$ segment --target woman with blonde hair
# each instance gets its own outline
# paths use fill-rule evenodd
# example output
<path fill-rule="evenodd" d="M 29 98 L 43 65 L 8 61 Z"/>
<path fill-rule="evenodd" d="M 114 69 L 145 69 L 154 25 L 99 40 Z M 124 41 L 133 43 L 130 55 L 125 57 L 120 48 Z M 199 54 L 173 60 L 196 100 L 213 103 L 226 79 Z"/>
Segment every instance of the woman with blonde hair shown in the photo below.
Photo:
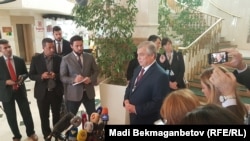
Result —
<path fill-rule="evenodd" d="M 161 116 L 165 123 L 166 124 L 180 124 L 180 122 L 185 115 L 197 107 L 201 105 L 199 99 L 194 93 L 194 92 L 186 88 L 182 89 L 181 89 L 174 91 L 173 91 L 166 96 L 161 107 L 160 112 Z"/>
<path fill-rule="evenodd" d="M 211 103 L 219 105 L 228 109 L 238 116 L 240 119 L 244 120 L 244 118 L 247 114 L 248 112 L 245 105 L 242 103 L 240 99 L 238 94 L 236 92 L 236 82 L 231 84 L 233 84 L 233 86 L 232 86 L 235 92 L 236 93 L 232 96 L 225 98 L 225 97 L 221 91 L 212 83 L 210 78 L 213 73 L 214 68 L 212 66 L 211 68 L 205 69 L 200 76 L 201 85 L 202 87 L 202 91 L 204 94 L 207 100 L 208 105 L 210 103 Z M 218 66 L 219 69 L 223 72 L 227 74 L 228 73 L 230 73 L 226 68 L 222 66 Z M 235 101 L 234 104 L 227 104 L 223 103 L 227 100 L 231 100 Z"/>

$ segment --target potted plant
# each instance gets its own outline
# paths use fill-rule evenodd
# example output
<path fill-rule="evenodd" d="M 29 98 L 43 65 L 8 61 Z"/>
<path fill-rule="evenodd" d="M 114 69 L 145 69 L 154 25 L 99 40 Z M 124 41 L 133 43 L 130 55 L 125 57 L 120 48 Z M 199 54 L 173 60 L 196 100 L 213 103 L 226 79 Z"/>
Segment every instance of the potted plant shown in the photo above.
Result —
<path fill-rule="evenodd" d="M 135 47 L 132 36 L 134 31 L 135 21 L 138 10 L 136 6 L 136 0 L 125 0 L 121 1 L 109 0 L 91 0 L 85 6 L 77 4 L 73 7 L 72 14 L 74 17 L 75 23 L 79 26 L 86 27 L 92 34 L 90 38 L 94 41 L 94 43 L 97 47 L 98 52 L 97 61 L 98 65 L 100 68 L 101 76 L 108 78 L 108 83 L 112 85 L 107 88 L 103 88 L 102 82 L 100 86 L 101 106 L 108 106 L 110 115 L 111 124 L 122 124 L 126 122 L 125 115 L 123 119 L 121 116 L 122 113 L 126 113 L 122 105 L 126 84 L 126 68 L 129 61 L 133 56 L 133 54 Z M 120 91 L 118 90 L 121 86 L 122 88 Z"/>

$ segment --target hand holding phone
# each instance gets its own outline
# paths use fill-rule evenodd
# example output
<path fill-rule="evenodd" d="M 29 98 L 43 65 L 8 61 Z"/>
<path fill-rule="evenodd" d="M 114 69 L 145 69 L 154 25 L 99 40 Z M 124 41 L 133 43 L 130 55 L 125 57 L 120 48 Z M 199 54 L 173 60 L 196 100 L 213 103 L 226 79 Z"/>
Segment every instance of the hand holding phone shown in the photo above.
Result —
<path fill-rule="evenodd" d="M 208 63 L 211 64 L 221 64 L 227 62 L 228 62 L 228 53 L 224 51 L 223 52 L 219 52 L 209 53 L 208 56 Z"/>

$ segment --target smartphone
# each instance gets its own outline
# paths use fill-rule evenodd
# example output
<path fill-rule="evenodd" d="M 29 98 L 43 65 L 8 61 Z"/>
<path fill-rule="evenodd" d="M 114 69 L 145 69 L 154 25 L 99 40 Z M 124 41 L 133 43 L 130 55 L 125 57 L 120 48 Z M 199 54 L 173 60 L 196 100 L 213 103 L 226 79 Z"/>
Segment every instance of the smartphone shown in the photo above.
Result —
<path fill-rule="evenodd" d="M 209 53 L 208 56 L 208 63 L 211 64 L 219 64 L 223 63 L 228 62 L 228 53 L 224 51 L 223 52 L 219 52 Z"/>

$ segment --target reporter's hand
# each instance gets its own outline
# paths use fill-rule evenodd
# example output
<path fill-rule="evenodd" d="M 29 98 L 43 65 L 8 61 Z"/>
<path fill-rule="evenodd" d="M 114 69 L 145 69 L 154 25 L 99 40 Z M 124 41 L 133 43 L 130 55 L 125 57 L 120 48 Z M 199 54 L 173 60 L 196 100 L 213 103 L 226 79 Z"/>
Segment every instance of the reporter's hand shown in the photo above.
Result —
<path fill-rule="evenodd" d="M 236 89 L 237 83 L 236 78 L 233 73 L 229 72 L 224 73 L 219 67 L 213 64 L 212 66 L 214 69 L 212 74 L 210 78 L 209 79 L 214 86 L 221 92 L 221 94 L 225 96 L 234 95 L 236 94 Z"/>
<path fill-rule="evenodd" d="M 226 62 L 222 64 L 230 67 L 235 68 L 239 70 L 240 70 L 244 69 L 246 65 L 243 61 L 242 55 L 237 49 L 233 48 L 224 48 L 226 49 L 222 49 L 219 51 L 224 51 L 228 52 L 229 59 L 230 58 L 232 59 L 227 62 Z"/>

